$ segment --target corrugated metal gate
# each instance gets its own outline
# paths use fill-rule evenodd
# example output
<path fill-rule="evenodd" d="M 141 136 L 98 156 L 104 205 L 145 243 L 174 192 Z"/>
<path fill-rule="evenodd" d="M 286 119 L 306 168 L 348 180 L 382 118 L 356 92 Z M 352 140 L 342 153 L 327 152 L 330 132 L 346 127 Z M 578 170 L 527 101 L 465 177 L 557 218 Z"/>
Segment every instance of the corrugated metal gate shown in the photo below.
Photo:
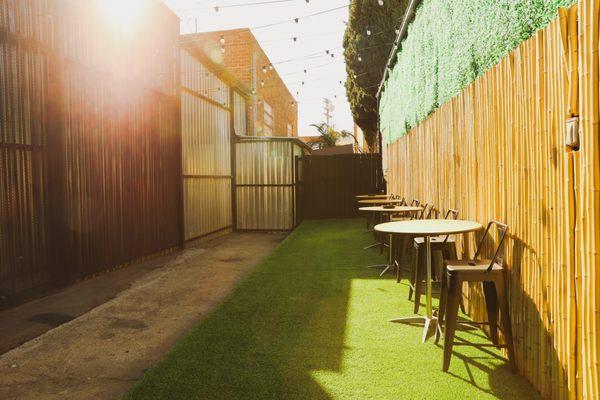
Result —
<path fill-rule="evenodd" d="M 178 246 L 182 243 L 181 228 L 180 149 L 176 47 L 179 33 L 179 20 L 165 7 L 158 4 L 150 9 L 129 40 L 123 40 L 122 35 L 108 28 L 95 9 L 86 2 L 63 0 L 0 1 L 0 303 L 15 295 L 62 283 Z"/>
<path fill-rule="evenodd" d="M 296 139 L 288 138 L 266 137 L 258 138 L 247 137 L 238 139 L 236 146 L 236 204 L 237 226 L 238 230 L 266 230 L 270 231 L 294 229 L 300 221 L 297 215 L 297 167 L 296 158 L 302 156 L 306 151 L 305 147 Z"/>

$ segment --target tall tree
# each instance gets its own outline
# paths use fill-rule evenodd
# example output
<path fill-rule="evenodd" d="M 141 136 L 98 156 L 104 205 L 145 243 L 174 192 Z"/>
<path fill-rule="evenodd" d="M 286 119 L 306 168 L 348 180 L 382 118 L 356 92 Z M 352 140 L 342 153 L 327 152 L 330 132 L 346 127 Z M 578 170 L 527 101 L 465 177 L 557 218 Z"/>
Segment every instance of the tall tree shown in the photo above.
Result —
<path fill-rule="evenodd" d="M 376 94 L 387 61 L 409 0 L 353 0 L 351 4 L 348 24 L 344 37 L 344 54 L 348 78 L 345 85 L 355 123 L 361 128 L 370 147 L 376 144 L 378 115 Z"/>

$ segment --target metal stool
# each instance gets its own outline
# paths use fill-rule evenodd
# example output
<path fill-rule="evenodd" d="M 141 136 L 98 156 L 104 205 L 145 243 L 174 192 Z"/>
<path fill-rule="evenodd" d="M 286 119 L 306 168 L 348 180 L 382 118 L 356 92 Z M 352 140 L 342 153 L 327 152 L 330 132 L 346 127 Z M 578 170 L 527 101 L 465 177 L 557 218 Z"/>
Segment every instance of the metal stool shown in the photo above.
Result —
<path fill-rule="evenodd" d="M 468 322 L 461 324 L 474 325 L 489 325 L 491 338 L 493 345 L 461 343 L 456 345 L 470 345 L 478 347 L 493 346 L 507 348 L 511 368 L 515 371 L 515 354 L 506 292 L 505 271 L 503 267 L 502 251 L 503 245 L 508 229 L 507 225 L 494 221 L 490 221 L 478 246 L 474 259 L 470 260 L 445 260 L 442 283 L 442 288 L 438 321 L 439 327 L 444 327 L 444 318 L 446 318 L 444 333 L 444 348 L 443 371 L 447 372 L 451 359 L 457 322 L 459 301 L 463 282 L 482 282 L 484 291 L 488 319 L 487 323 Z M 478 259 L 482 250 L 483 245 L 492 225 L 497 225 L 499 233 L 499 242 L 492 259 Z M 506 341 L 504 345 L 499 344 L 498 335 L 498 311 L 500 311 L 502 330 Z M 440 332 L 436 329 L 436 344 L 439 340 Z"/>

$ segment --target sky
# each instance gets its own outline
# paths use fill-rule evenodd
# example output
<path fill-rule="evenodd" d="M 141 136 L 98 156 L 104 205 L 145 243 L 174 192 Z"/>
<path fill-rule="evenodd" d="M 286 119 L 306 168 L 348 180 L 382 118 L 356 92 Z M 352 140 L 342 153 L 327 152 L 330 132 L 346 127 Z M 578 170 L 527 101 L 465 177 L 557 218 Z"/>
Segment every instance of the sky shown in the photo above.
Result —
<path fill-rule="evenodd" d="M 328 98 L 334 103 L 333 122 L 337 129 L 353 130 L 353 121 L 343 85 L 346 79 L 342 45 L 345 23 L 348 18 L 348 0 L 306 0 L 163 0 L 181 19 L 181 33 L 192 33 L 196 31 L 196 24 L 199 32 L 250 27 L 252 31 L 282 78 L 299 104 L 299 136 L 315 135 L 316 131 L 309 124 L 325 121 L 323 98 Z M 307 18 L 302 17 L 336 8 L 340 9 Z M 288 22 L 268 27 L 259 27 L 283 21 Z M 214 9 L 215 5 L 221 7 L 217 13 Z M 226 7 L 232 5 L 245 5 L 237 7 Z M 293 18 L 300 18 L 297 24 Z M 287 62 L 279 63 L 279 61 L 294 60 Z M 251 4 L 269 2 L 270 4 Z"/>

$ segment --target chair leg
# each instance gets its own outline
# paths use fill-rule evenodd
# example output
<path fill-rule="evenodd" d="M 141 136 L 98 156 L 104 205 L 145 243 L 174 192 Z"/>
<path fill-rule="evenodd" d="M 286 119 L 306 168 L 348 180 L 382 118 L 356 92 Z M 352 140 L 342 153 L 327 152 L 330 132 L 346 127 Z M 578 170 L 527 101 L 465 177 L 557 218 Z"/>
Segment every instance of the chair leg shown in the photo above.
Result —
<path fill-rule="evenodd" d="M 438 323 L 439 329 L 436 329 L 435 340 L 435 344 L 439 343 L 440 335 L 440 330 L 444 330 L 444 320 L 446 308 L 448 287 L 447 283 L 448 279 L 446 275 L 445 265 L 442 265 L 441 283 L 440 300 L 438 312 Z"/>
<path fill-rule="evenodd" d="M 497 345 L 499 344 L 498 333 L 498 301 L 496 289 L 494 282 L 488 281 L 483 283 L 483 287 L 485 300 L 490 332 L 491 339 L 493 343 Z"/>
<path fill-rule="evenodd" d="M 414 288 L 414 314 L 418 314 L 422 292 L 422 283 L 424 279 L 424 271 L 426 267 L 425 263 L 426 261 L 425 246 L 420 246 L 417 252 L 417 260 L 415 277 Z"/>
<path fill-rule="evenodd" d="M 508 300 L 506 295 L 505 280 L 503 275 L 495 279 L 495 283 L 503 329 L 504 336 L 506 343 L 509 361 L 510 366 L 513 372 L 517 371 L 515 359 L 515 354 L 509 310 Z"/>
<path fill-rule="evenodd" d="M 457 252 L 455 243 L 451 243 L 449 246 L 448 251 L 448 259 L 453 260 L 458 260 Z M 464 303 L 464 299 L 462 293 L 462 285 L 459 291 L 460 295 L 459 303 L 460 309 L 463 314 L 466 314 L 466 309 Z"/>
<path fill-rule="evenodd" d="M 453 348 L 455 332 L 457 323 L 459 302 L 459 297 L 460 295 L 459 290 L 462 285 L 462 282 L 458 276 L 452 275 L 448 275 L 447 301 L 446 306 L 444 342 L 443 371 L 447 372 L 449 368 Z"/>
<path fill-rule="evenodd" d="M 412 298 L 414 291 L 414 290 L 416 279 L 417 264 L 419 259 L 419 251 L 418 247 L 414 247 L 414 256 L 411 265 L 411 267 L 409 279 L 410 280 L 409 291 L 408 300 L 410 301 Z"/>

